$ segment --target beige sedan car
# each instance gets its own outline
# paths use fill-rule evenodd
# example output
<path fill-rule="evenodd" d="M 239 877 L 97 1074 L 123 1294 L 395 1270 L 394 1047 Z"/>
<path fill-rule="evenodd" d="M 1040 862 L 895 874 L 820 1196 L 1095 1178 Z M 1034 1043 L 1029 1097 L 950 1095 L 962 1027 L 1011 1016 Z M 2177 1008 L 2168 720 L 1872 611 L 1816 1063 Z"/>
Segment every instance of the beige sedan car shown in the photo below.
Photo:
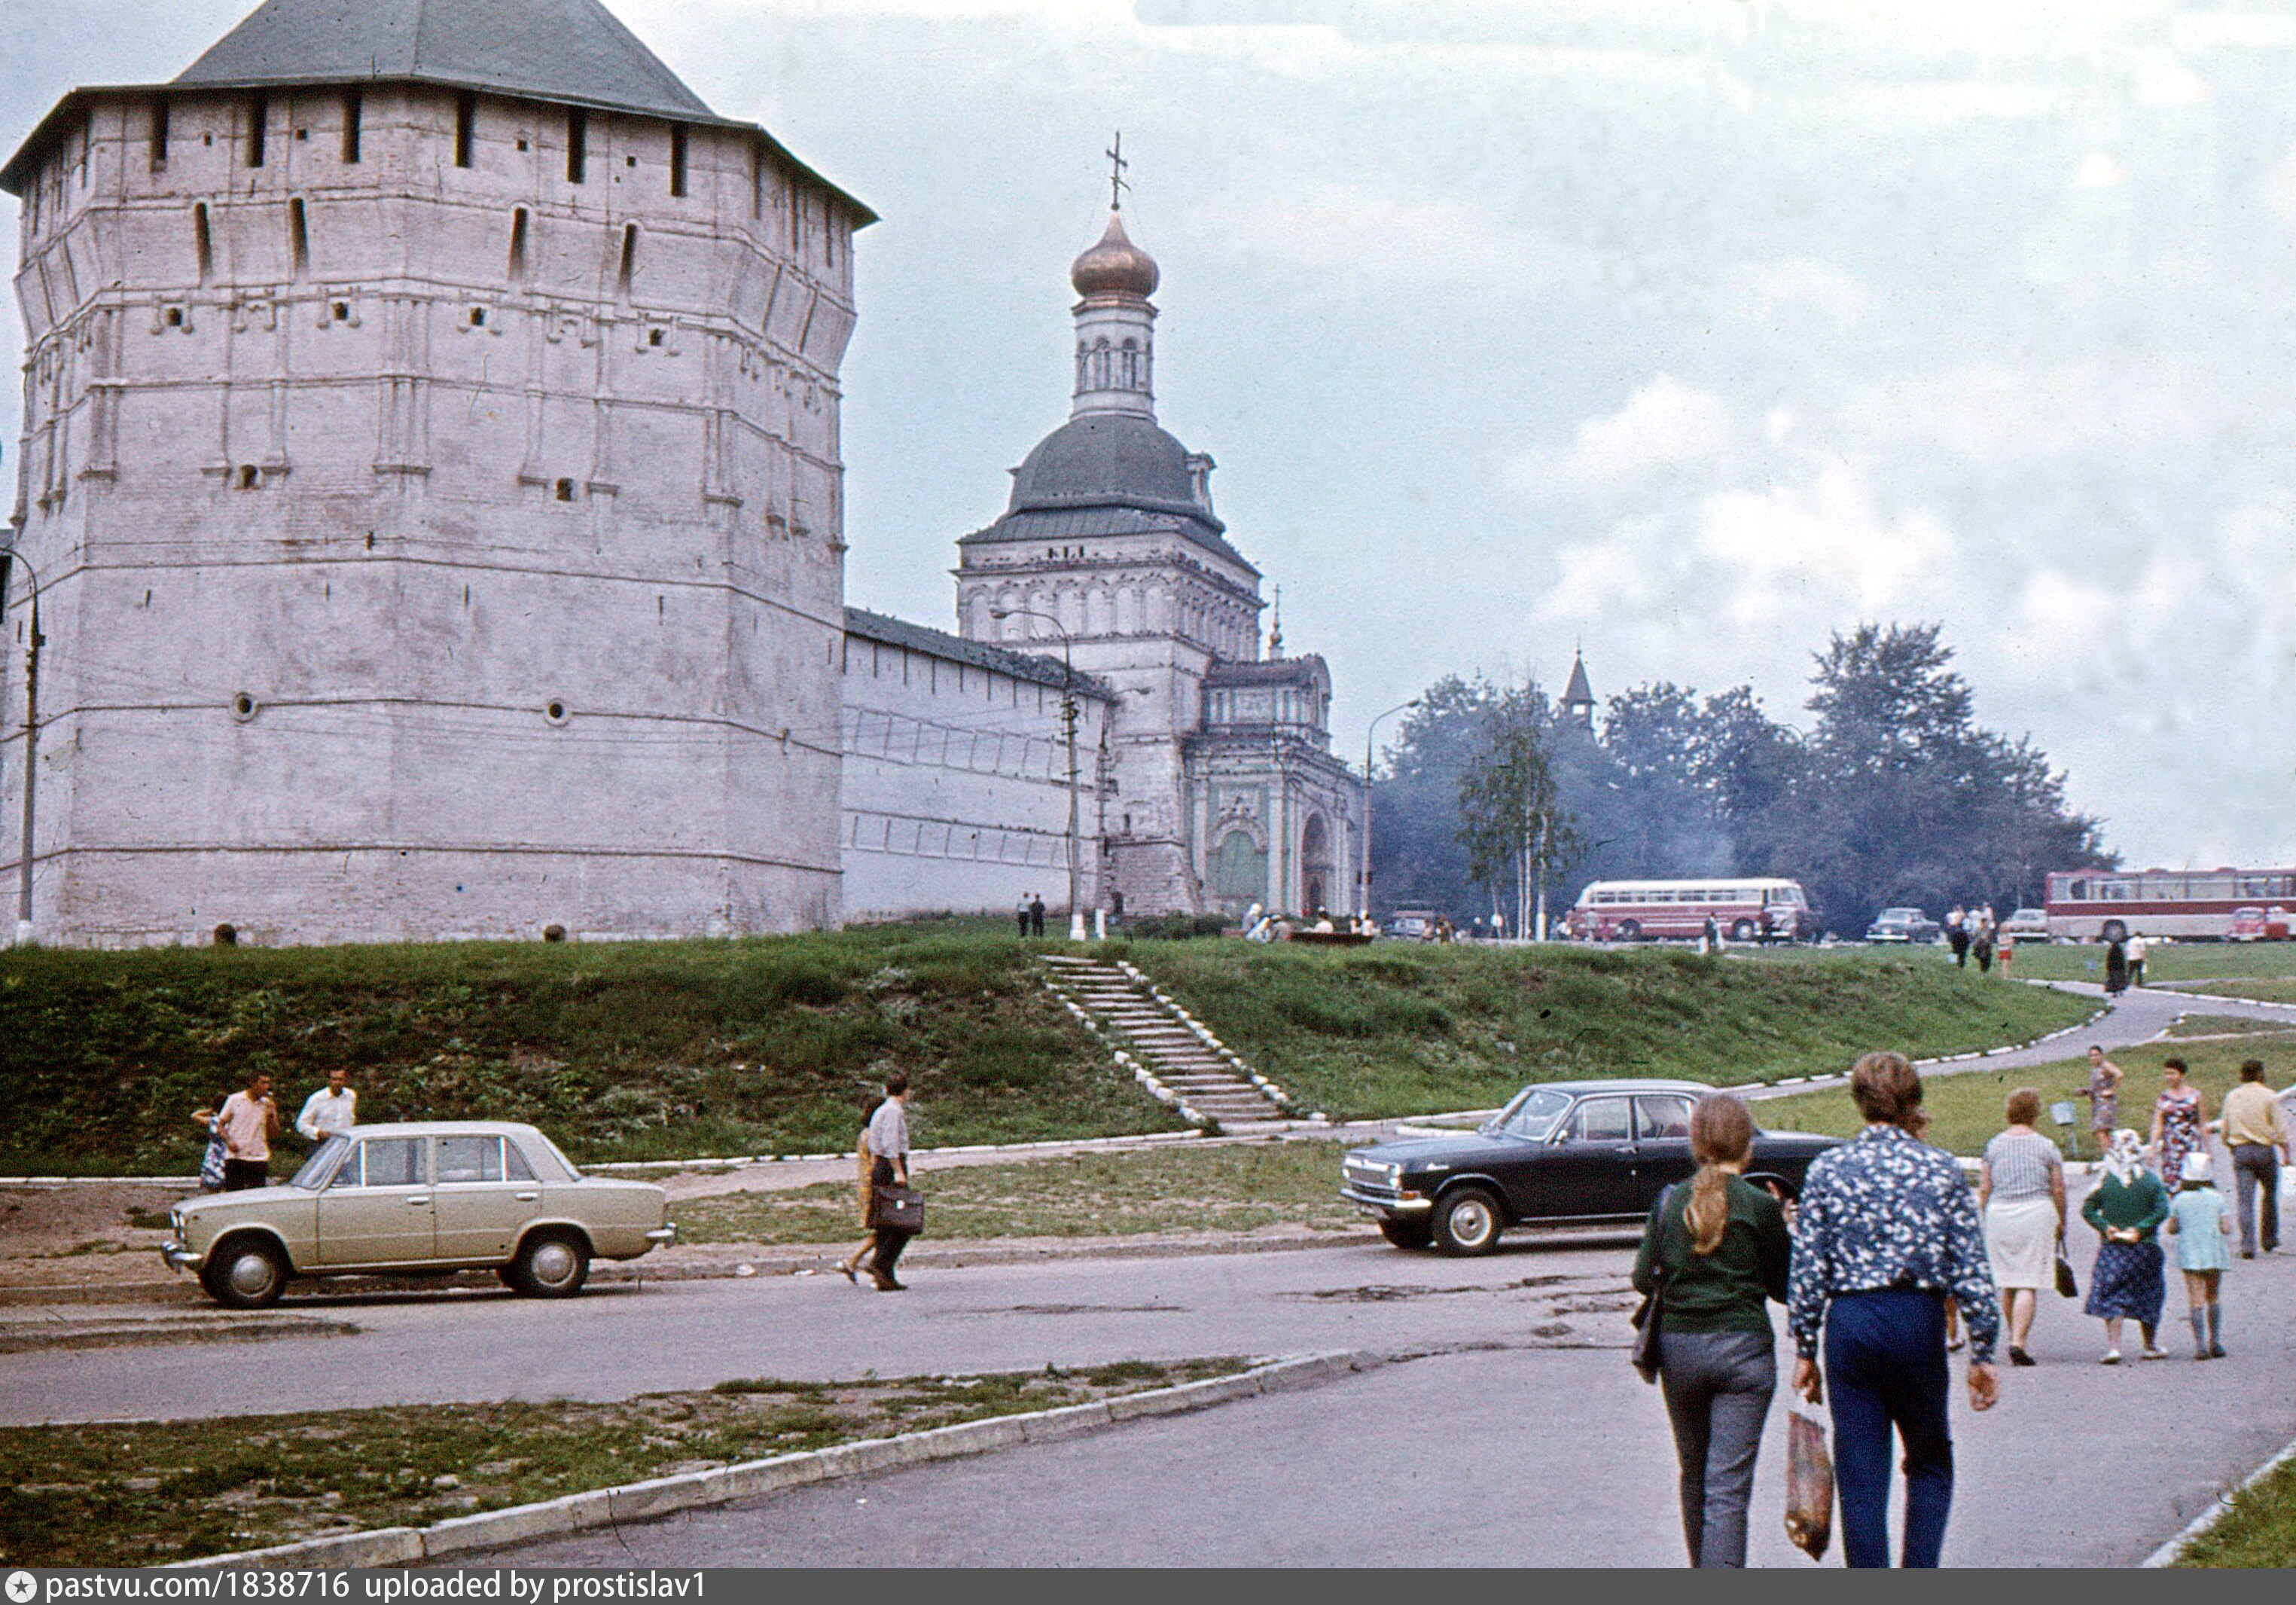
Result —
<path fill-rule="evenodd" d="M 373 1273 L 438 1273 L 493 1268 L 512 1288 L 535 1296 L 568 1296 L 580 1291 L 592 1257 L 627 1261 L 676 1239 L 663 1189 L 647 1182 L 586 1177 L 537 1128 L 512 1123 L 434 1122 L 357 1126 L 324 1142 L 286 1185 L 186 1199 L 172 1212 L 170 1238 L 160 1251 L 172 1269 L 195 1271 L 209 1296 L 232 1308 L 254 1308 L 276 1302 L 291 1278 Z"/>

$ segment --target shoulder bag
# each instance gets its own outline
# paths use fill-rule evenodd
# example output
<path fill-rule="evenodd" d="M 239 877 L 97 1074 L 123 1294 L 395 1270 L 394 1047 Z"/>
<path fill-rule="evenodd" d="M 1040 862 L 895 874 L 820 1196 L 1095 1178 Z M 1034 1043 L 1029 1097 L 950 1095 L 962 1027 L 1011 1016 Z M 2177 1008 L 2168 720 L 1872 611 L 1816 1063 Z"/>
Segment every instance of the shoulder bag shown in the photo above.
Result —
<path fill-rule="evenodd" d="M 1660 1372 L 1660 1334 L 1662 1320 L 1665 1270 L 1660 1257 L 1666 1235 L 1667 1212 L 1677 1187 L 1670 1185 L 1662 1192 L 1653 1213 L 1656 1234 L 1652 1255 L 1654 1285 L 1631 1318 L 1636 1334 L 1629 1352 L 1632 1366 L 1645 1383 L 1656 1384 Z"/>
<path fill-rule="evenodd" d="M 2062 1231 L 2056 1239 L 2054 1253 L 2054 1272 L 2055 1290 L 2062 1296 L 2069 1299 L 2079 1296 L 2079 1290 L 2075 1273 L 2068 1257 Z"/>

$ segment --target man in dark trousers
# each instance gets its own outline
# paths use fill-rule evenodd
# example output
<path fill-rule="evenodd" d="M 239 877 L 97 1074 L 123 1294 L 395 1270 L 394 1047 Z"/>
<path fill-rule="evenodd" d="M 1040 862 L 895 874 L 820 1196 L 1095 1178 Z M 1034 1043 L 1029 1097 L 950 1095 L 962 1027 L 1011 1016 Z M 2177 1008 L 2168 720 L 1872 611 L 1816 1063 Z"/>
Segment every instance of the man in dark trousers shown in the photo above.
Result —
<path fill-rule="evenodd" d="M 1030 913 L 1029 897 L 1025 895 L 1016 906 L 1015 911 L 1019 934 L 1024 941 L 1028 938 L 1029 932 Z"/>
<path fill-rule="evenodd" d="M 1032 894 L 1029 909 L 1030 935 L 1040 938 L 1045 935 L 1045 921 L 1046 907 L 1039 894 Z"/>
<path fill-rule="evenodd" d="M 872 1115 L 865 1135 L 873 1159 L 872 1183 L 874 1189 L 908 1185 L 909 1138 L 905 1113 L 909 1086 L 905 1073 L 894 1072 L 884 1082 L 885 1099 Z M 870 1267 L 878 1291 L 906 1290 L 893 1272 L 913 1232 L 881 1223 L 874 1226 L 875 1247 Z"/>

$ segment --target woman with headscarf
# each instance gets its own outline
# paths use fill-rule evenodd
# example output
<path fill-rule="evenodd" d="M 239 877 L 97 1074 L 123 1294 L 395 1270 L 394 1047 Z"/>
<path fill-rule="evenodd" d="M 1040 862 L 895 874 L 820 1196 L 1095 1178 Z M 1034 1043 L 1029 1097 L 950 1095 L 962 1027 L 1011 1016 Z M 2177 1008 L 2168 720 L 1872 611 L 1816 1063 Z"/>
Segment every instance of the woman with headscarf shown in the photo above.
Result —
<path fill-rule="evenodd" d="M 2164 1300 L 2163 1256 L 2154 1234 L 2170 1213 L 2168 1196 L 2158 1177 L 2143 1165 L 2143 1141 L 2134 1131 L 2115 1131 L 2104 1160 L 2103 1178 L 2080 1207 L 2083 1220 L 2099 1232 L 2101 1240 L 2084 1313 L 2105 1321 L 2108 1346 L 2101 1363 L 2120 1362 L 2120 1337 L 2124 1318 L 2139 1321 L 2144 1360 L 2168 1358 L 2154 1339 Z"/>
<path fill-rule="evenodd" d="M 2108 995 L 2117 999 L 2128 987 L 2129 980 L 2127 952 L 2122 942 L 2117 939 L 2109 942 L 2105 958 L 2105 990 Z"/>

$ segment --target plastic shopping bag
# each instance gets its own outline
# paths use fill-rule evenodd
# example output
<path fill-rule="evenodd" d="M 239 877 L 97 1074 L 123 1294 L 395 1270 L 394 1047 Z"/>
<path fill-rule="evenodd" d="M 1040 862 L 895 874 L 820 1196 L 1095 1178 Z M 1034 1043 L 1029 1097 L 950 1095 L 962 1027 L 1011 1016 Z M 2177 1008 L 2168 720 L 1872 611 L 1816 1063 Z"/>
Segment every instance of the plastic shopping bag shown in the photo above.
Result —
<path fill-rule="evenodd" d="M 1833 1470 L 1824 1428 L 1817 1420 L 1797 1410 L 1790 1410 L 1785 1527 L 1789 1540 L 1815 1560 L 1822 1559 L 1829 1546 L 1833 1525 L 1834 1496 Z"/>

